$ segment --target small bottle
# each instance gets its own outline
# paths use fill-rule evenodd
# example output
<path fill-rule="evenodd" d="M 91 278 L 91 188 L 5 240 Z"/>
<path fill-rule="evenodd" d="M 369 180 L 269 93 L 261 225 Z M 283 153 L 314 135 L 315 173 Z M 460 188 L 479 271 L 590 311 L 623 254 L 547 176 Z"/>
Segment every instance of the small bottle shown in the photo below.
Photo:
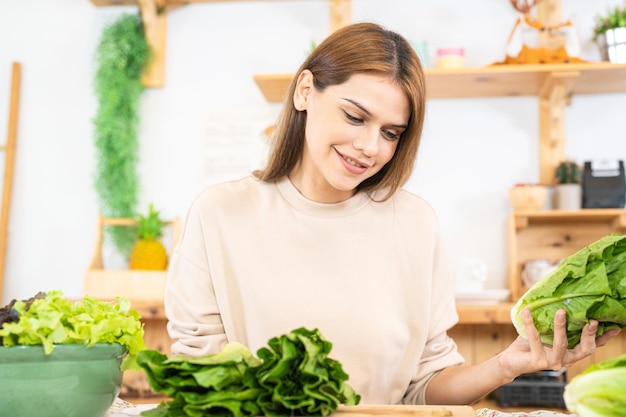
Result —
<path fill-rule="evenodd" d="M 437 68 L 461 68 L 465 66 L 464 48 L 439 48 L 437 52 Z"/>

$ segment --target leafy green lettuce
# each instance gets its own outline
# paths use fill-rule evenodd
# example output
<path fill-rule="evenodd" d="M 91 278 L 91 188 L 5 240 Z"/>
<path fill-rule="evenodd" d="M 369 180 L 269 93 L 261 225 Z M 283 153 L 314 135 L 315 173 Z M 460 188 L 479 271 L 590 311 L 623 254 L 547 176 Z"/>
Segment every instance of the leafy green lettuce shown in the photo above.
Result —
<path fill-rule="evenodd" d="M 171 400 L 160 404 L 157 408 L 141 413 L 147 417 L 176 417 L 227 416 L 242 417 L 259 415 L 272 416 L 303 416 L 312 415 L 327 416 L 337 409 L 338 404 L 357 405 L 360 398 L 348 384 L 344 383 L 348 378 L 340 363 L 327 357 L 333 344 L 323 338 L 319 331 L 299 328 L 285 335 L 270 339 L 268 346 L 258 349 L 258 359 L 244 346 L 236 342 L 230 342 L 217 354 L 198 357 L 176 355 L 169 358 L 161 353 L 151 350 L 140 352 L 137 363 L 145 370 L 152 389 L 168 396 Z"/>
<path fill-rule="evenodd" d="M 580 340 L 581 328 L 593 318 L 600 323 L 596 335 L 600 336 L 610 329 L 626 327 L 626 235 L 615 234 L 604 237 L 563 260 L 557 269 L 547 275 L 531 287 L 517 302 L 511 310 L 511 317 L 516 330 L 521 336 L 526 337 L 521 314 L 524 307 L 529 306 L 536 326 L 545 344 L 552 345 L 554 329 L 554 315 L 558 309 L 564 309 L 567 314 L 567 325 L 568 347 L 573 348 Z"/>
<path fill-rule="evenodd" d="M 143 337 L 144 332 L 139 313 L 131 309 L 129 301 L 122 297 L 118 297 L 116 302 L 101 301 L 89 296 L 73 302 L 64 297 L 62 291 L 50 291 L 40 298 L 35 298 L 28 301 L 16 301 L 12 307 L 17 313 L 19 320 L 3 323 L 0 329 L 0 339 L 4 346 L 25 345 L 43 345 L 46 354 L 50 354 L 56 344 L 84 344 L 90 346 L 100 343 L 117 343 L 126 347 L 128 352 L 122 363 L 122 369 L 138 369 L 135 361 L 137 353 L 146 348 Z"/>
<path fill-rule="evenodd" d="M 280 337 L 272 338 L 268 343 L 269 347 L 262 347 L 257 353 L 264 363 L 256 370 L 256 380 L 264 390 L 258 401 L 265 416 L 283 416 L 328 415 L 337 409 L 339 403 L 356 406 L 360 398 L 349 385 L 343 383 L 349 379 L 339 362 L 328 357 L 332 344 L 323 338 L 319 331 L 300 328 Z"/>
<path fill-rule="evenodd" d="M 566 385 L 563 396 L 567 409 L 582 417 L 610 417 L 622 415 L 626 409 L 626 354 L 621 355 L 592 365 L 582 373 L 577 375 Z"/>
<path fill-rule="evenodd" d="M 155 409 L 143 412 L 142 415 L 151 417 L 182 416 L 199 417 L 207 415 L 216 416 L 247 416 L 258 415 L 260 410 L 255 401 L 261 391 L 244 382 L 244 375 L 249 368 L 260 365 L 260 361 L 244 346 L 236 342 L 230 342 L 217 354 L 198 357 L 175 355 L 169 358 L 155 350 L 146 350 L 139 353 L 137 362 L 144 369 L 153 390 L 164 394 L 173 400 L 167 402 L 163 402 Z"/>

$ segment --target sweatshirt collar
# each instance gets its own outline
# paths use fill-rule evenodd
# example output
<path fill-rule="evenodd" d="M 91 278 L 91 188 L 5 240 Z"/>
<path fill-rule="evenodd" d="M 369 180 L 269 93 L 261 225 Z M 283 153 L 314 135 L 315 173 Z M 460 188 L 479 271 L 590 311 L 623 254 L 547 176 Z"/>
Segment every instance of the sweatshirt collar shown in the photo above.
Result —
<path fill-rule="evenodd" d="M 338 203 L 323 203 L 315 202 L 306 198 L 300 193 L 286 176 L 276 182 L 276 186 L 283 197 L 294 209 L 305 214 L 317 217 L 343 217 L 358 211 L 367 205 L 373 202 L 370 196 L 364 192 L 359 192 L 350 198 Z"/>

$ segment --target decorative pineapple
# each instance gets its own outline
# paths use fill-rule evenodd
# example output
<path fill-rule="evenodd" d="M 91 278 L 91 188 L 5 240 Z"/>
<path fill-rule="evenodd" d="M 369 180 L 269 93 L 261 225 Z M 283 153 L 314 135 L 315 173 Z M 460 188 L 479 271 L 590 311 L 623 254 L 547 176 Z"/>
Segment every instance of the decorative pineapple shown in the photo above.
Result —
<path fill-rule="evenodd" d="M 137 221 L 138 240 L 133 247 L 130 257 L 129 268 L 135 270 L 166 270 L 168 261 L 166 250 L 163 244 L 159 239 L 162 235 L 162 230 L 165 224 L 159 217 L 159 212 L 154 209 L 153 204 L 150 204 L 149 211 L 147 216 L 139 215 Z"/>

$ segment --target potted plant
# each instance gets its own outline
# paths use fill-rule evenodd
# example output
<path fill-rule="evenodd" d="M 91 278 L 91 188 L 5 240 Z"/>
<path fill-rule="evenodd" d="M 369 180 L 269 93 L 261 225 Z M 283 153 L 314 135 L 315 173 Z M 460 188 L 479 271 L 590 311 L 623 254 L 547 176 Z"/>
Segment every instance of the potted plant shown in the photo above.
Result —
<path fill-rule="evenodd" d="M 615 63 L 626 63 L 626 3 L 608 10 L 605 15 L 598 16 L 596 19 L 594 29 L 593 27 L 594 34 L 593 38 L 599 46 L 603 60 Z"/>
<path fill-rule="evenodd" d="M 581 185 L 582 171 L 580 165 L 573 161 L 562 161 L 557 167 L 555 173 L 556 180 L 555 197 L 556 208 L 560 210 L 580 210 L 582 202 L 582 189 Z"/>

